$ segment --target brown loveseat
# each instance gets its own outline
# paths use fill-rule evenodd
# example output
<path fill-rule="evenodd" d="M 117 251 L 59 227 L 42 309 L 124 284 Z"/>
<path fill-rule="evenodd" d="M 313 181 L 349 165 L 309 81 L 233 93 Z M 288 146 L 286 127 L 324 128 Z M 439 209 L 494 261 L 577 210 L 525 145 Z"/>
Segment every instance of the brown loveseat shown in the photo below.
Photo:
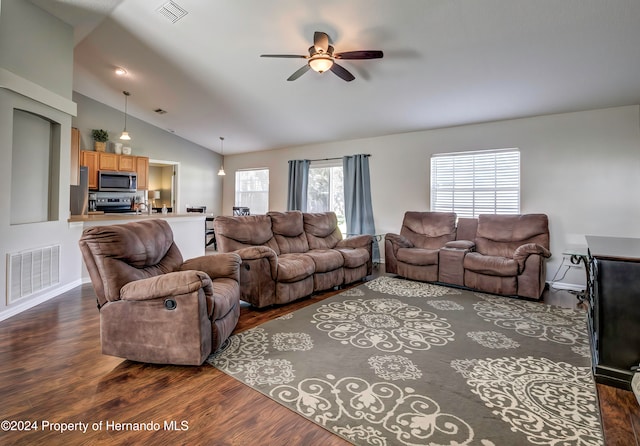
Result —
<path fill-rule="evenodd" d="M 239 267 L 242 259 L 236 254 L 221 254 L 198 257 L 183 262 L 182 255 L 173 241 L 173 235 L 167 221 L 155 219 L 124 224 L 89 228 L 84 231 L 79 243 L 97 298 L 100 315 L 102 353 L 142 362 L 167 364 L 200 365 L 212 351 L 217 350 L 233 331 L 239 319 Z"/>
<path fill-rule="evenodd" d="M 326 290 L 363 279 L 372 272 L 372 235 L 361 235 L 343 239 L 335 213 L 303 213 L 299 211 L 271 212 L 265 215 L 235 216 L 219 216 L 213 221 L 219 252 L 238 252 L 243 262 L 240 272 L 241 299 L 259 308 L 274 304 L 284 304 L 322 290 Z"/>
<path fill-rule="evenodd" d="M 385 272 L 397 274 L 410 279 L 448 284 L 496 294 L 539 299 L 544 291 L 546 274 L 544 260 L 550 256 L 548 218 L 543 214 L 505 215 L 480 215 L 478 219 L 461 218 L 457 221 L 454 213 L 423 212 L 406 212 L 400 234 L 386 234 L 385 239 Z"/>

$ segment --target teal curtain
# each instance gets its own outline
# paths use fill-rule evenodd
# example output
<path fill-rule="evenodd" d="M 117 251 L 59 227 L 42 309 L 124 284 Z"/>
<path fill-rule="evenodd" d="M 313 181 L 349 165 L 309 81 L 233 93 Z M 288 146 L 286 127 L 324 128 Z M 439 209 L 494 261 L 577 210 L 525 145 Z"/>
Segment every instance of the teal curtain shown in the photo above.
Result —
<path fill-rule="evenodd" d="M 288 175 L 288 185 L 287 210 L 299 210 L 306 213 L 307 207 L 307 199 L 308 177 L 310 162 L 309 160 L 291 160 L 287 162 L 289 166 Z"/>
<path fill-rule="evenodd" d="M 375 235 L 375 228 L 372 205 L 368 155 L 364 154 L 349 156 L 344 156 L 343 161 L 344 193 L 345 197 L 345 215 L 347 227 L 347 235 L 364 234 Z M 372 259 L 375 263 L 380 261 L 379 247 L 377 241 L 374 236 Z"/>

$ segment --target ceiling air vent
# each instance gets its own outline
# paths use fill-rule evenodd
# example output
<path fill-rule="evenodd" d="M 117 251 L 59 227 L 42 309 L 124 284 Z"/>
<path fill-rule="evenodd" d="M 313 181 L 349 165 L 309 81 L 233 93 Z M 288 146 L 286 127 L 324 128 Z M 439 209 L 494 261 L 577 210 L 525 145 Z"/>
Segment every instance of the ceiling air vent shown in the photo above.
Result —
<path fill-rule="evenodd" d="M 189 13 L 173 1 L 169 1 L 160 7 L 157 11 L 168 19 L 173 23 L 175 23 Z"/>

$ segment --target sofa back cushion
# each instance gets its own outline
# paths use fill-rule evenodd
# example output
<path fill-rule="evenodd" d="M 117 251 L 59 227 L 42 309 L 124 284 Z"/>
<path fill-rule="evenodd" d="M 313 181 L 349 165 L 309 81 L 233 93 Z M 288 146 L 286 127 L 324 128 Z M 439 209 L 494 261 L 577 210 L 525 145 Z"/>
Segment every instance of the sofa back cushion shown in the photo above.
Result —
<path fill-rule="evenodd" d="M 520 246 L 526 243 L 535 243 L 549 250 L 549 240 L 548 217 L 544 214 L 500 215 L 483 215 L 478 216 L 478 227 L 476 237 L 476 251 L 485 255 L 498 256 L 512 258 L 515 250 Z"/>
<path fill-rule="evenodd" d="M 153 219 L 124 224 L 92 227 L 84 230 L 79 242 L 80 248 L 100 306 L 104 305 L 107 301 L 115 301 L 120 299 L 120 288 L 130 282 L 179 270 L 183 262 L 182 255 L 173 240 L 172 230 L 165 220 Z"/>
<path fill-rule="evenodd" d="M 456 240 L 463 240 L 474 241 L 476 237 L 478 222 L 477 218 L 470 218 L 460 217 L 457 222 L 456 235 Z"/>
<path fill-rule="evenodd" d="M 415 247 L 427 249 L 438 249 L 442 247 L 449 241 L 455 240 L 456 236 L 456 214 L 451 212 L 425 212 L 407 211 L 404 216 L 403 222 L 400 234 L 412 242 Z"/>
<path fill-rule="evenodd" d="M 271 218 L 273 234 L 281 254 L 298 253 L 304 253 L 309 251 L 309 245 L 304 230 L 303 213 L 300 211 L 277 212 L 273 211 L 266 214 Z"/>
<path fill-rule="evenodd" d="M 220 216 L 215 218 L 213 224 L 216 237 L 217 245 L 219 252 L 231 252 L 243 248 L 254 246 L 266 246 L 274 250 L 276 254 L 280 254 L 278 246 L 273 235 L 271 219 L 268 215 L 251 215 L 247 216 Z"/>
<path fill-rule="evenodd" d="M 342 234 L 337 224 L 337 218 L 335 212 L 326 212 L 322 213 L 303 213 L 304 228 L 310 249 L 333 249 L 342 238 Z"/>

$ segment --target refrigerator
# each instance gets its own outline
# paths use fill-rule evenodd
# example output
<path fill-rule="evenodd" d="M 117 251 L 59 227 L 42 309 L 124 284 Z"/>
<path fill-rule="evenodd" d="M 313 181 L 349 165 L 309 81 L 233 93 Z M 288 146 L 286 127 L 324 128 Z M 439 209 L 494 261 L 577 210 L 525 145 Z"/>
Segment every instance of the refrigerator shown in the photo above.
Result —
<path fill-rule="evenodd" d="M 88 166 L 81 166 L 79 174 L 79 185 L 70 185 L 70 215 L 88 215 Z"/>

